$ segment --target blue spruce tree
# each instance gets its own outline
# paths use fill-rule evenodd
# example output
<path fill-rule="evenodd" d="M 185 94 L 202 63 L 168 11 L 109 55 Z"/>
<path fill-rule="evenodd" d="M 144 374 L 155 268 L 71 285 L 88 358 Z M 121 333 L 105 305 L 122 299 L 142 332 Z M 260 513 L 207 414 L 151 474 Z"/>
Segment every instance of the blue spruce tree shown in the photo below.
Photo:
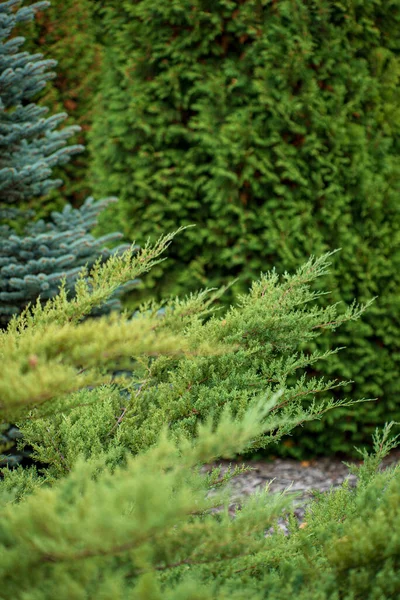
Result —
<path fill-rule="evenodd" d="M 25 225 L 22 235 L 17 235 L 9 225 L 1 225 L 0 230 L 0 326 L 6 327 L 13 314 L 19 314 L 30 303 L 34 303 L 39 296 L 41 301 L 45 301 L 55 296 L 58 292 L 62 278 L 66 280 L 66 290 L 73 294 L 75 284 L 79 274 L 85 265 L 90 268 L 99 258 L 103 261 L 115 253 L 124 252 L 130 245 L 120 245 L 112 250 L 102 245 L 122 238 L 122 233 L 113 233 L 96 239 L 88 232 L 96 226 L 99 213 L 107 206 L 116 200 L 112 197 L 94 203 L 93 198 L 88 198 L 80 209 L 74 209 L 67 203 L 62 213 L 52 212 L 52 221 L 47 223 L 42 220 Z M 120 286 L 111 299 L 99 309 L 92 312 L 92 316 L 121 308 L 120 297 L 123 292 L 131 290 L 139 282 L 135 280 L 124 286 Z"/>
<path fill-rule="evenodd" d="M 6 327 L 12 315 L 18 314 L 30 303 L 47 300 L 57 294 L 62 280 L 66 280 L 66 289 L 72 293 L 79 273 L 85 265 L 90 268 L 98 259 L 105 260 L 112 254 L 124 251 L 129 246 L 123 245 L 110 250 L 103 244 L 114 242 L 123 236 L 118 232 L 96 239 L 90 233 L 97 223 L 97 214 L 116 199 L 110 198 L 96 202 L 90 197 L 79 210 L 67 205 L 61 213 L 52 213 L 52 222 L 33 221 L 34 212 L 30 208 L 32 200 L 45 194 L 63 182 L 52 178 L 52 169 L 67 162 L 71 156 L 83 148 L 77 145 L 67 146 L 67 141 L 79 127 L 74 126 L 57 129 L 67 115 L 63 113 L 46 117 L 47 108 L 38 106 L 34 101 L 35 96 L 54 75 L 50 70 L 57 62 L 43 59 L 41 55 L 21 51 L 24 37 L 12 37 L 15 28 L 19 23 L 33 19 L 36 12 L 50 5 L 45 1 L 21 8 L 21 0 L 9 0 L 0 4 L 0 217 L 2 221 L 0 228 L 0 327 Z M 120 308 L 120 297 L 123 292 L 133 288 L 138 281 L 132 281 L 118 289 L 110 300 L 92 315 Z M 14 427 L 0 437 L 0 442 L 13 444 L 18 437 L 18 430 Z M 3 458 L 0 462 L 15 464 L 21 461 L 26 451 Z"/>
<path fill-rule="evenodd" d="M 124 245 L 113 249 L 102 247 L 106 243 L 114 242 L 123 236 L 118 232 L 96 239 L 89 232 L 95 227 L 98 214 L 115 199 L 110 198 L 96 203 L 90 197 L 79 210 L 72 210 L 68 204 L 61 213 L 52 213 L 53 222 L 29 222 L 34 213 L 29 208 L 33 198 L 42 196 L 63 182 L 51 177 L 53 167 L 66 163 L 73 154 L 82 150 L 82 146 L 67 146 L 67 141 L 79 127 L 73 126 L 57 129 L 66 116 L 65 112 L 45 118 L 48 109 L 37 105 L 32 99 L 54 75 L 50 70 L 57 62 L 52 60 L 44 60 L 40 54 L 33 55 L 20 50 L 24 41 L 24 37 L 11 37 L 14 28 L 21 22 L 33 19 L 36 12 L 50 5 L 46 0 L 26 7 L 20 7 L 22 0 L 9 0 L 0 5 L 0 213 L 3 223 L 0 227 L 0 326 L 6 326 L 12 315 L 20 313 L 27 304 L 36 301 L 39 296 L 44 301 L 57 294 L 62 278 L 66 278 L 66 289 L 72 291 L 79 272 L 86 265 L 90 268 L 100 256 L 105 261 L 112 253 L 124 251 L 128 246 Z M 103 307 L 103 311 L 120 308 L 119 297 L 121 293 L 135 286 L 137 282 L 132 282 L 116 292 L 114 297 Z"/>
<path fill-rule="evenodd" d="M 42 1 L 27 7 L 18 8 L 22 0 L 8 0 L 0 5 L 0 203 L 9 205 L 28 200 L 35 196 L 41 196 L 63 182 L 51 178 L 52 168 L 68 161 L 72 155 L 84 149 L 80 146 L 66 146 L 67 141 L 80 127 L 73 126 L 57 129 L 67 115 L 62 113 L 45 118 L 48 108 L 39 106 L 31 101 L 55 75 L 50 70 L 57 62 L 53 60 L 43 60 L 40 54 L 33 55 L 20 50 L 25 40 L 23 37 L 10 37 L 14 29 L 19 23 L 33 19 L 36 12 L 49 6 L 49 2 Z"/>

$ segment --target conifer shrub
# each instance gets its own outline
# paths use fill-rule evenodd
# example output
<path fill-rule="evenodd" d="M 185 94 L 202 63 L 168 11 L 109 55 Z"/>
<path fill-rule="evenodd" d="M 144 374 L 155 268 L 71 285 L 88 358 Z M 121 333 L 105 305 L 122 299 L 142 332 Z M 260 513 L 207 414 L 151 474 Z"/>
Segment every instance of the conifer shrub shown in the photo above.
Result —
<path fill-rule="evenodd" d="M 92 268 L 89 281 L 82 275 L 70 300 L 64 288 L 44 306 L 39 303 L 11 321 L 7 330 L 0 332 L 0 411 L 3 419 L 16 419 L 45 465 L 42 469 L 3 469 L 0 490 L 2 513 L 0 532 L 0 597 L 29 599 L 112 598 L 118 600 L 253 598 L 274 600 L 297 597 L 302 600 L 394 598 L 399 594 L 400 538 L 395 523 L 399 521 L 400 473 L 397 466 L 380 474 L 378 464 L 398 440 L 390 437 L 392 423 L 374 435 L 374 453 L 363 452 L 364 464 L 349 469 L 359 477 L 355 490 L 346 482 L 339 489 L 317 496 L 308 506 L 305 522 L 300 527 L 293 513 L 293 498 L 287 493 L 272 495 L 267 489 L 246 500 L 232 518 L 228 511 L 230 480 L 244 468 L 232 469 L 223 477 L 218 467 L 207 473 L 200 467 L 212 461 L 272 443 L 307 419 L 318 418 L 337 402 L 315 400 L 312 410 L 303 408 L 303 399 L 334 388 L 335 382 L 309 381 L 300 376 L 294 386 L 287 381 L 302 366 L 327 357 L 323 353 L 308 355 L 298 351 L 302 341 L 360 316 L 367 306 L 354 307 L 340 316 L 333 305 L 322 309 L 316 304 L 315 279 L 327 272 L 329 255 L 310 260 L 293 275 L 280 278 L 273 271 L 263 276 L 228 314 L 219 316 L 213 311 L 210 291 L 166 303 L 164 317 L 156 316 L 157 303 L 143 305 L 133 320 L 117 313 L 83 321 L 95 305 L 102 305 L 118 286 L 149 271 L 172 240 L 171 234 L 135 253 L 132 249 Z M 120 381 L 132 394 L 123 404 L 115 386 L 107 383 L 108 372 L 117 364 L 131 367 L 135 374 L 131 381 Z M 285 514 L 289 519 L 289 536 L 279 533 L 278 519 Z"/>
<path fill-rule="evenodd" d="M 179 294 L 203 285 L 219 285 L 239 276 L 239 291 L 273 265 L 280 273 L 297 268 L 310 254 L 321 254 L 332 248 L 342 247 L 341 261 L 328 283 L 334 300 L 349 303 L 354 296 L 362 300 L 379 296 L 363 322 L 342 328 L 339 343 L 348 348 L 325 364 L 322 373 L 353 381 L 346 393 L 379 398 L 375 405 L 361 405 L 352 411 L 334 411 L 321 423 L 305 426 L 290 453 L 317 452 L 320 447 L 351 453 L 354 444 L 367 443 L 376 425 L 391 417 L 399 421 L 400 364 L 397 348 L 399 312 L 400 234 L 399 100 L 400 0 L 366 2 L 359 0 L 305 2 L 301 0 L 262 1 L 114 0 L 100 3 L 106 49 L 101 85 L 91 137 L 92 174 L 95 193 L 119 195 L 119 209 L 104 213 L 98 233 L 118 228 L 128 237 L 139 231 L 138 242 L 182 224 L 197 223 L 171 251 L 171 267 L 159 266 L 148 280 L 146 294 Z M 332 340 L 328 335 L 317 348 L 327 348 Z M 227 294 L 228 304 L 235 297 Z"/>

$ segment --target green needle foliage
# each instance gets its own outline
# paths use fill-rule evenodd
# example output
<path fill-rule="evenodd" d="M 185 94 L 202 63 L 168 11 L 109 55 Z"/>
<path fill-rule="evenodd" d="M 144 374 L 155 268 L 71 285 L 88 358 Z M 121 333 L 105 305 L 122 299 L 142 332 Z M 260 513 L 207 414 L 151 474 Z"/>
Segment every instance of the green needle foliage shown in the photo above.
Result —
<path fill-rule="evenodd" d="M 342 247 L 341 260 L 328 282 L 336 301 L 350 302 L 355 296 L 361 301 L 380 296 L 361 324 L 342 327 L 339 344 L 347 348 L 321 367 L 320 374 L 354 381 L 345 392 L 355 396 L 378 397 L 376 405 L 357 406 L 353 411 L 335 411 L 322 423 L 306 427 L 298 441 L 302 452 L 329 446 L 336 451 L 352 452 L 353 444 L 367 443 L 375 427 L 389 418 L 400 420 L 400 369 L 398 347 L 400 249 L 399 168 L 400 113 L 399 108 L 400 0 L 278 0 L 113 0 L 96 3 L 102 22 L 105 51 L 101 84 L 91 136 L 92 175 L 95 193 L 120 197 L 119 209 L 103 214 L 99 234 L 117 229 L 139 241 L 192 222 L 199 226 L 186 231 L 180 244 L 171 251 L 171 269 L 159 266 L 147 282 L 147 294 L 182 294 L 204 285 L 219 286 L 239 276 L 242 292 L 263 272 L 274 265 L 280 273 L 295 270 L 311 254 L 320 255 L 333 248 Z M 333 336 L 327 336 L 317 344 L 320 350 L 332 347 Z M 234 290 L 226 299 L 233 302 Z"/>
<path fill-rule="evenodd" d="M 217 294 L 204 291 L 183 300 L 172 300 L 165 305 L 146 304 L 127 324 L 120 320 L 126 317 L 116 315 L 92 325 L 90 320 L 79 326 L 79 321 L 91 311 L 95 302 L 105 302 L 110 292 L 133 275 L 147 270 L 172 238 L 167 235 L 154 248 L 146 247 L 133 262 L 129 252 L 120 257 L 111 257 L 104 267 L 98 265 L 87 282 L 85 272 L 76 289 L 77 297 L 70 304 L 64 291 L 43 308 L 38 304 L 31 315 L 29 308 L 18 318 L 14 318 L 2 339 L 3 367 L 7 376 L 3 383 L 3 410 L 11 410 L 27 403 L 46 400 L 55 392 L 73 391 L 93 383 L 95 362 L 115 368 L 114 360 L 130 350 L 133 357 L 141 348 L 143 355 L 134 363 L 133 380 L 127 387 L 129 398 L 121 403 L 121 397 L 113 409 L 119 416 L 119 426 L 113 430 L 120 443 L 132 453 L 142 452 L 155 443 L 162 428 L 167 424 L 171 435 L 193 437 L 199 422 L 212 414 L 216 420 L 228 405 L 235 418 L 240 419 L 248 407 L 263 394 L 269 397 L 279 392 L 279 401 L 272 411 L 277 420 L 274 431 L 254 441 L 253 448 L 257 449 L 278 442 L 298 424 L 320 417 L 335 406 L 352 406 L 355 401 L 334 401 L 327 393 L 347 383 L 302 375 L 296 376 L 299 371 L 338 351 L 303 353 L 302 348 L 306 342 L 319 336 L 324 329 L 333 330 L 345 322 L 358 319 L 367 307 L 354 305 L 339 315 L 336 304 L 321 309 L 315 302 L 322 292 L 313 291 L 309 285 L 326 272 L 332 252 L 318 259 L 312 258 L 292 276 L 286 273 L 282 282 L 274 271 L 264 275 L 240 301 L 238 305 L 222 316 L 213 313 L 212 302 Z M 37 420 L 20 425 L 27 443 L 38 449 L 49 433 L 64 457 L 77 455 L 76 437 L 88 435 L 75 429 L 82 426 L 86 429 L 92 408 L 88 405 L 86 418 L 76 423 L 74 415 L 74 439 L 69 439 L 71 427 L 66 427 L 61 414 L 51 417 L 50 422 Z M 196 356 L 162 356 L 155 358 L 149 348 L 152 342 L 152 326 L 159 337 L 158 348 L 165 348 L 170 336 L 183 335 L 187 346 Z M 81 400 L 86 406 L 95 395 L 84 390 Z M 50 471 L 65 469 L 59 455 Z M 215 348 L 211 356 L 201 356 L 201 348 Z M 38 453 L 38 460 L 48 462 L 47 449 Z M 220 352 L 222 346 L 228 347 L 231 351 Z M 141 344 L 137 338 L 140 331 L 143 338 Z M 163 307 L 164 317 L 157 316 Z M 79 369 L 79 378 L 72 376 Z"/>
<path fill-rule="evenodd" d="M 1 333 L 0 414 L 20 418 L 19 425 L 43 467 L 3 469 L 0 484 L 0 598 L 31 600 L 112 598 L 118 600 L 204 599 L 227 598 L 343 600 L 392 598 L 399 594 L 400 537 L 394 524 L 399 521 L 400 474 L 397 468 L 376 474 L 381 459 L 398 443 L 390 437 L 392 423 L 374 437 L 374 454 L 363 453 L 364 465 L 350 469 L 360 477 L 356 490 L 347 485 L 317 498 L 308 507 L 305 524 L 300 528 L 292 512 L 292 498 L 289 494 L 271 495 L 267 489 L 254 495 L 232 516 L 228 513 L 230 479 L 244 469 L 232 469 L 222 477 L 219 467 L 205 473 L 202 465 L 274 442 L 306 419 L 318 418 L 337 403 L 321 398 L 312 409 L 302 409 L 302 399 L 332 390 L 336 382 L 308 381 L 302 377 L 290 384 L 288 376 L 319 357 L 301 352 L 302 343 L 361 315 L 367 307 L 354 305 L 339 315 L 335 304 L 323 309 L 314 302 L 322 292 L 311 291 L 316 279 L 327 273 L 330 254 L 309 261 L 293 275 L 265 274 L 224 317 L 214 314 L 212 301 L 219 293 L 203 292 L 167 303 L 163 317 L 156 303 L 144 305 L 132 320 L 125 314 L 86 320 L 94 304 L 105 302 L 118 285 L 149 270 L 172 239 L 173 234 L 133 255 L 131 251 L 93 267 L 90 283 L 82 275 L 72 301 L 63 290 L 43 307 L 40 303 L 12 320 L 7 330 Z M 117 390 L 122 382 L 98 384 L 120 358 L 129 360 L 134 379 L 123 383 L 133 394 L 123 400 Z M 276 532 L 277 520 L 285 514 L 290 520 L 290 536 Z M 89 390 L 84 374 L 90 372 L 99 378 Z M 24 392 L 29 386 L 31 402 L 25 403 Z M 49 390 L 48 381 L 54 375 L 54 386 Z"/>
<path fill-rule="evenodd" d="M 130 277 L 145 272 L 158 262 L 157 258 L 167 247 L 173 235 L 162 238 L 154 247 L 146 246 L 137 256 L 135 247 L 120 256 L 113 256 L 104 264 L 99 260 L 88 276 L 86 269 L 82 270 L 75 288 L 76 297 L 70 301 L 63 285 L 59 294 L 43 307 L 39 299 L 32 309 L 28 306 L 19 317 L 14 317 L 10 323 L 7 330 L 0 338 L 1 355 L 3 359 L 3 375 L 0 382 L 1 412 L 25 405 L 37 405 L 58 393 L 64 393 L 88 385 L 99 384 L 99 373 L 92 368 L 105 364 L 109 365 L 118 358 L 128 358 L 132 354 L 144 353 L 150 357 L 171 349 L 171 345 L 178 341 L 176 335 L 163 330 L 156 337 L 154 320 L 145 318 L 123 321 L 117 313 L 95 320 L 87 320 L 76 327 L 94 308 L 106 303 L 108 299 L 121 284 L 130 281 Z M 197 348 L 208 346 L 205 342 Z M 78 368 L 80 377 L 76 378 Z"/>
<path fill-rule="evenodd" d="M 67 115 L 63 113 L 45 117 L 48 108 L 37 105 L 34 101 L 35 96 L 45 88 L 47 82 L 55 76 L 49 69 L 55 66 L 54 60 L 42 60 L 42 54 L 33 55 L 26 51 L 21 51 L 25 38 L 15 35 L 19 24 L 32 21 L 37 11 L 44 9 L 50 4 L 46 1 L 36 2 L 28 6 L 21 6 L 21 0 L 8 0 L 0 5 L 0 64 L 1 82 L 0 145 L 1 149 L 0 172 L 0 190 L 1 214 L 3 219 L 9 218 L 4 206 L 12 207 L 11 213 L 16 210 L 15 204 L 24 209 L 32 197 L 42 196 L 61 184 L 60 179 L 51 179 L 53 167 L 67 163 L 73 155 L 81 150 L 81 145 L 67 146 L 66 141 L 80 128 L 74 125 L 59 130 L 58 126 L 64 121 Z"/>

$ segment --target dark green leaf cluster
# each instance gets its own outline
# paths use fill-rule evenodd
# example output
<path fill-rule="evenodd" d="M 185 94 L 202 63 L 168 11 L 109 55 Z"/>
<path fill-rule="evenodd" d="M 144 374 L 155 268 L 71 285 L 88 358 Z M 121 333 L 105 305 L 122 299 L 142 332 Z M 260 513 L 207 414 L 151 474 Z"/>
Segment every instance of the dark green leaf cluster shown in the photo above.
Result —
<path fill-rule="evenodd" d="M 300 446 L 316 454 L 321 447 L 350 452 L 354 443 L 367 443 L 375 426 L 389 418 L 399 419 L 398 291 L 400 284 L 400 175 L 399 0 L 354 1 L 248 0 L 241 2 L 229 0 L 113 0 L 101 3 L 105 50 L 101 86 L 91 138 L 92 171 L 95 193 L 119 195 L 120 208 L 103 216 L 98 231 L 103 233 L 117 227 L 129 238 L 140 231 L 138 242 L 180 225 L 195 223 L 198 227 L 186 231 L 180 244 L 173 248 L 168 270 L 161 264 L 147 280 L 148 295 L 153 286 L 159 295 L 185 293 L 204 285 L 219 286 L 239 275 L 242 291 L 272 265 L 280 272 L 297 268 L 311 254 L 319 255 L 333 248 L 342 247 L 341 262 L 328 282 L 335 301 L 349 303 L 354 296 L 363 301 L 378 294 L 379 298 L 362 323 L 342 329 L 339 343 L 348 348 L 328 362 L 322 373 L 353 381 L 347 392 L 380 398 L 376 405 L 330 415 L 323 425 L 304 427 Z M 317 345 L 320 350 L 330 347 L 332 339 L 328 336 Z"/>
<path fill-rule="evenodd" d="M 326 395 L 346 382 L 308 376 L 304 371 L 338 352 L 339 348 L 305 351 L 322 333 L 358 319 L 369 305 L 353 305 L 341 312 L 315 281 L 328 273 L 330 253 L 309 260 L 292 275 L 270 271 L 260 277 L 226 314 L 217 315 L 215 304 L 225 290 L 207 290 L 160 304 L 155 301 L 142 305 L 130 319 L 126 313 L 89 318 L 96 307 L 101 308 L 122 288 L 162 262 L 160 256 L 176 235 L 170 234 L 139 250 L 133 245 L 122 254 L 114 250 L 101 254 L 89 272 L 81 267 L 110 237 L 96 241 L 87 234 L 108 199 L 96 204 L 90 199 L 79 212 L 67 207 L 63 213 L 54 213 L 51 225 L 40 221 L 25 227 L 26 237 L 14 235 L 7 225 L 2 228 L 6 279 L 19 290 L 23 282 L 34 287 L 41 279 L 35 269 L 42 265 L 49 285 L 55 283 L 45 269 L 47 259 L 54 268 L 73 269 L 70 252 L 80 269 L 72 294 L 67 293 L 75 274 L 63 280 L 59 293 L 43 304 L 39 301 L 12 318 L 6 330 L 0 332 L 0 431 L 8 419 L 16 421 L 43 466 L 0 470 L 0 600 L 58 600 L 111 598 L 115 600 L 201 600 L 213 599 L 386 600 L 400 595 L 400 536 L 396 527 L 400 517 L 400 469 L 377 473 L 380 461 L 399 441 L 390 437 L 392 422 L 374 434 L 374 454 L 363 451 L 364 465 L 349 468 L 359 478 L 355 490 L 346 483 L 338 490 L 318 495 L 308 507 L 305 524 L 298 526 L 289 494 L 271 495 L 267 489 L 253 496 L 230 516 L 228 482 L 245 468 L 230 469 L 224 476 L 218 467 L 206 473 L 203 467 L 209 462 L 275 443 L 297 426 L 339 406 L 351 406 L 355 401 L 335 401 Z M 0 16 L 32 17 L 29 9 L 15 13 L 18 1 L 11 0 L 0 7 Z M 283 516 L 289 517 L 289 536 L 279 533 L 278 521 Z M 116 368 L 129 369 L 132 376 L 110 379 Z M 23 264 L 29 257 L 32 252 L 31 279 Z M 173 0 L 170 5 L 179 17 L 180 0 Z M 220 5 L 230 10 L 235 2 L 221 0 Z M 7 253 L 17 253 L 17 262 L 7 261 Z"/>

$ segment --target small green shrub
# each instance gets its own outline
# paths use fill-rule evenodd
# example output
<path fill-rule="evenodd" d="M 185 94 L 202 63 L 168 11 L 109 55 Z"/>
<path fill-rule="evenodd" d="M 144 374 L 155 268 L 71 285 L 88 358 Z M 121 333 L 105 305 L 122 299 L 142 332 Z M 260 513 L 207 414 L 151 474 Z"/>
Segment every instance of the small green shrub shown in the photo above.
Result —
<path fill-rule="evenodd" d="M 113 598 L 123 600 L 243 598 L 338 600 L 394 598 L 399 592 L 400 537 L 394 524 L 399 520 L 400 474 L 397 468 L 382 474 L 374 474 L 381 459 L 397 442 L 389 439 L 391 424 L 375 437 L 374 455 L 364 454 L 364 465 L 351 469 L 360 476 L 355 491 L 347 485 L 315 500 L 309 507 L 304 528 L 297 525 L 288 494 L 272 496 L 267 489 L 246 501 L 233 520 L 228 511 L 227 483 L 240 469 L 222 476 L 218 468 L 207 474 L 199 468 L 207 462 L 272 443 L 304 421 L 320 416 L 336 402 L 315 400 L 312 410 L 303 410 L 302 399 L 335 388 L 335 382 L 309 381 L 300 377 L 295 385 L 288 384 L 288 374 L 327 355 L 306 355 L 298 350 L 301 343 L 360 315 L 365 307 L 349 309 L 344 315 L 336 315 L 336 307 L 319 308 L 310 285 L 326 271 L 328 255 L 309 262 L 294 275 L 279 279 L 274 272 L 264 275 L 225 317 L 213 316 L 212 297 L 205 292 L 167 304 L 164 317 L 156 316 L 157 304 L 144 306 L 132 320 L 116 313 L 93 320 L 82 318 L 108 298 L 117 287 L 147 271 L 171 241 L 171 235 L 133 255 L 132 250 L 93 267 L 89 282 L 83 274 L 77 285 L 75 297 L 69 301 L 64 289 L 57 297 L 14 318 L 6 331 L 0 332 L 0 410 L 3 418 L 17 420 L 45 467 L 3 471 L 0 486 L 2 517 L 0 527 L 0 597 L 29 600 Z M 117 365 L 133 369 L 133 381 L 117 381 L 132 393 L 123 401 L 117 387 L 107 383 L 108 372 Z M 264 533 L 284 514 L 290 515 L 290 535 Z M 206 495 L 211 488 L 220 488 L 216 496 Z"/>

